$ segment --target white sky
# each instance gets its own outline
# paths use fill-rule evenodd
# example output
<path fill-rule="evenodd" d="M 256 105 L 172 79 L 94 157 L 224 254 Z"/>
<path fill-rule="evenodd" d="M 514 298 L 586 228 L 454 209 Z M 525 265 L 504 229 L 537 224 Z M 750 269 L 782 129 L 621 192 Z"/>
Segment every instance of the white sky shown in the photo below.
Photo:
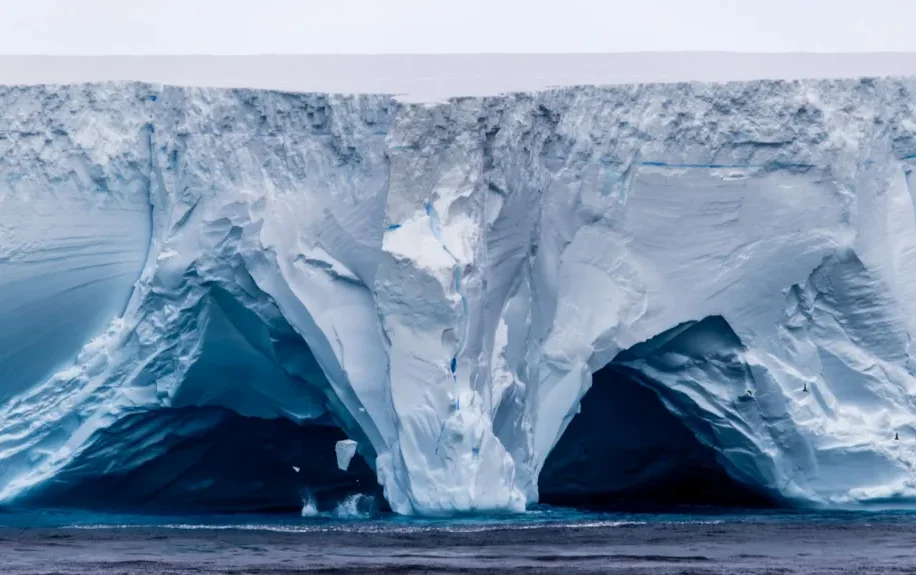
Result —
<path fill-rule="evenodd" d="M 916 0 L 375 0 L 0 0 L 0 54 L 360 54 L 383 53 L 543 53 L 706 50 L 757 52 L 815 51 L 825 52 L 916 51 Z"/>

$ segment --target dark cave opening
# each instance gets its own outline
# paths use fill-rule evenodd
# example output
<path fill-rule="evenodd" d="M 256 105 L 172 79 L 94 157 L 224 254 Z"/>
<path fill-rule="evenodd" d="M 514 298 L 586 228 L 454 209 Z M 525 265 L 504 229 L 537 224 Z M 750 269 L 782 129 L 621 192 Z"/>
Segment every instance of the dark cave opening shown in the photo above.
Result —
<path fill-rule="evenodd" d="M 87 447 L 55 475 L 17 498 L 17 505 L 168 514 L 253 513 L 300 512 L 306 500 L 319 511 L 330 511 L 352 495 L 372 496 L 375 508 L 386 508 L 373 468 L 358 452 L 345 472 L 338 468 L 335 447 L 339 440 L 354 439 L 371 462 L 374 453 L 356 425 L 344 432 L 343 423 L 332 415 L 333 393 L 310 348 L 277 311 L 267 307 L 262 318 L 227 291 L 213 285 L 203 305 L 206 321 L 199 352 L 169 399 L 170 406 L 129 413 L 95 431 L 87 441 Z M 361 500 L 360 509 L 370 506 Z"/>
<path fill-rule="evenodd" d="M 332 425 L 315 424 L 301 425 L 284 418 L 267 419 L 243 416 L 223 408 L 204 407 L 200 408 L 170 408 L 127 416 L 100 434 L 90 447 L 53 479 L 32 491 L 24 502 L 31 505 L 106 510 L 154 512 L 165 514 L 212 513 L 276 513 L 299 512 L 306 498 L 311 499 L 321 511 L 329 510 L 351 495 L 362 494 L 373 496 L 379 504 L 383 502 L 374 472 L 360 455 L 354 456 L 346 472 L 338 469 L 335 451 L 335 442 L 347 438 L 343 431 Z"/>
<path fill-rule="evenodd" d="M 593 374 L 593 385 L 581 401 L 581 411 L 573 419 L 548 457 L 539 477 L 540 503 L 587 509 L 664 511 L 697 507 L 746 508 L 770 508 L 778 505 L 769 495 L 733 479 L 718 460 L 716 451 L 698 440 L 694 432 L 682 421 L 668 410 L 645 376 L 635 369 L 613 362 Z"/>

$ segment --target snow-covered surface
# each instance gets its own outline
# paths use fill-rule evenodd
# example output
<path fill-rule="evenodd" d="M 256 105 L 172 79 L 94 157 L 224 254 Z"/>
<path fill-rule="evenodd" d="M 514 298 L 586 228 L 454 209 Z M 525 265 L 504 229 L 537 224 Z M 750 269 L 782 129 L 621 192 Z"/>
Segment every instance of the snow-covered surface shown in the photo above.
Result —
<path fill-rule="evenodd" d="M 807 503 L 908 502 L 916 498 L 915 351 L 916 219 L 911 170 L 916 154 L 916 81 L 842 80 L 573 88 L 433 104 L 408 104 L 383 96 L 329 96 L 115 84 L 0 89 L 0 310 L 5 344 L 0 361 L 0 499 L 12 501 L 56 477 L 124 416 L 167 407 L 220 407 L 258 418 L 334 419 L 374 468 L 394 511 L 430 515 L 486 510 L 520 510 L 537 499 L 537 475 L 591 384 L 591 373 L 613 361 L 637 374 L 706 446 L 733 478 L 774 495 Z"/>
<path fill-rule="evenodd" d="M 717 52 L 653 52 L 643 53 L 574 54 L 310 55 L 203 56 L 0 56 L 0 84 L 61 84 L 110 81 L 137 81 L 196 87 L 250 88 L 305 92 L 356 94 L 392 94 L 404 102 L 440 102 L 450 97 L 481 96 L 583 85 L 612 85 L 653 82 L 713 82 L 773 79 L 819 79 L 916 75 L 916 53 L 857 53 L 835 54 L 802 53 L 762 54 Z"/>

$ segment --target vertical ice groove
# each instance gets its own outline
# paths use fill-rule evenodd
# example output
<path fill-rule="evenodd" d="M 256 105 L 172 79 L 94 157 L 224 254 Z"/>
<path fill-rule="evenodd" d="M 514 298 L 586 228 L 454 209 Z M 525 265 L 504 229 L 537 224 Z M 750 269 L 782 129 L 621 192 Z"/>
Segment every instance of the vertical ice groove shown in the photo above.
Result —
<path fill-rule="evenodd" d="M 431 201 L 427 201 L 425 205 L 425 211 L 430 220 L 430 231 L 442 246 L 443 250 L 455 261 L 455 265 L 453 273 L 454 279 L 454 289 L 459 296 L 461 301 L 462 317 L 462 328 L 457 351 L 450 361 L 450 367 L 453 377 L 457 370 L 457 363 L 463 352 L 467 341 L 469 321 L 467 299 L 462 286 L 462 280 L 461 263 L 449 249 L 447 245 L 442 241 L 441 226 L 439 216 Z"/>

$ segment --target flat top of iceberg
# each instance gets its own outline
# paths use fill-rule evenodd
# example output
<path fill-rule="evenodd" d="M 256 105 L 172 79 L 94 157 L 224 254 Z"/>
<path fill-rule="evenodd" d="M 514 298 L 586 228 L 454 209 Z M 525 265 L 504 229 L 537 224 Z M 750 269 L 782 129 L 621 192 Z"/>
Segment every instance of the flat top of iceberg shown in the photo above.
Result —
<path fill-rule="evenodd" d="M 460 96 L 483 96 L 564 86 L 696 81 L 713 82 L 771 79 L 806 79 L 905 76 L 916 75 L 916 53 L 820 54 L 809 53 L 761 54 L 714 52 L 649 52 L 606 54 L 488 54 L 432 55 L 264 55 L 242 56 L 0 56 L 0 84 L 58 84 L 109 81 L 140 81 L 185 86 L 269 89 L 302 92 L 397 94 L 403 101 L 432 102 Z"/>

